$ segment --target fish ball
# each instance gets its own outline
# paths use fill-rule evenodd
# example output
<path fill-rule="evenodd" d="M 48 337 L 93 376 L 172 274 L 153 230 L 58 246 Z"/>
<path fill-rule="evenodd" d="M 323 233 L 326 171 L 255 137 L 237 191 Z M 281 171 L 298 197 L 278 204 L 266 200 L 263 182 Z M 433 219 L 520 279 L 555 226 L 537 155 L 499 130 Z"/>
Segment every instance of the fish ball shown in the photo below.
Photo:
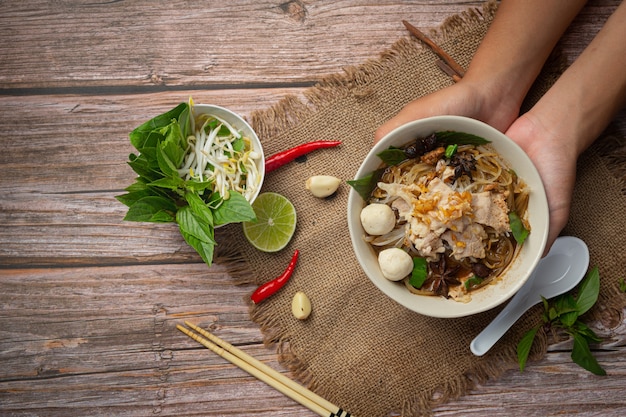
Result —
<path fill-rule="evenodd" d="M 373 235 L 383 235 L 392 231 L 396 223 L 396 218 L 394 212 L 388 205 L 380 203 L 374 203 L 368 205 L 363 208 L 360 214 L 361 222 L 366 233 Z"/>
<path fill-rule="evenodd" d="M 379 265 L 384 276 L 391 281 L 399 281 L 411 273 L 413 269 L 413 260 L 409 254 L 400 248 L 389 248 L 380 252 L 378 257 Z"/>

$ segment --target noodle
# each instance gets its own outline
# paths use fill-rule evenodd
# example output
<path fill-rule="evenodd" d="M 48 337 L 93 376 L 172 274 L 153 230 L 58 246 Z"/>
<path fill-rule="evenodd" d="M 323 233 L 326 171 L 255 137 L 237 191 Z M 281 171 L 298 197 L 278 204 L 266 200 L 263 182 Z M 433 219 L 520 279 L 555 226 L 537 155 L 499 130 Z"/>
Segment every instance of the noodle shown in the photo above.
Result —
<path fill-rule="evenodd" d="M 514 212 L 521 220 L 526 230 L 530 229 L 525 221 L 529 195 L 528 187 L 508 166 L 491 145 L 459 144 L 452 155 L 447 155 L 440 143 L 416 157 L 411 157 L 394 166 L 383 165 L 383 173 L 366 204 L 381 203 L 389 205 L 396 215 L 396 224 L 392 232 L 379 236 L 365 236 L 366 241 L 379 252 L 390 247 L 400 247 L 414 258 L 425 258 L 428 263 L 427 275 L 418 288 L 411 284 L 411 274 L 402 280 L 411 293 L 423 295 L 437 295 L 465 302 L 469 300 L 471 292 L 495 281 L 506 269 L 520 251 L 522 244 L 517 242 L 510 227 L 509 216 Z M 410 144 L 403 148 L 407 156 Z"/>

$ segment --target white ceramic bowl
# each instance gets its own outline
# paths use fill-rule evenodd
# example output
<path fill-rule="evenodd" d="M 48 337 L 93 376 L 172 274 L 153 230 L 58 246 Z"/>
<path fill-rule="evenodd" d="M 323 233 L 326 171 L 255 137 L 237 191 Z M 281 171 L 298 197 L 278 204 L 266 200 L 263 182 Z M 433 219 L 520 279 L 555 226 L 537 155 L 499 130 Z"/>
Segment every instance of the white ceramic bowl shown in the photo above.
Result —
<path fill-rule="evenodd" d="M 224 120 L 230 124 L 244 135 L 250 139 L 253 149 L 260 157 L 255 161 L 257 166 L 260 177 L 259 185 L 249 200 L 250 204 L 254 201 L 260 192 L 265 176 L 265 158 L 262 145 L 256 133 L 248 123 L 238 114 L 228 109 L 216 105 L 202 104 L 193 104 L 192 112 L 194 116 L 201 114 L 209 114 Z"/>
<path fill-rule="evenodd" d="M 477 135 L 487 139 L 517 174 L 530 188 L 528 215 L 531 231 L 519 254 L 497 282 L 472 292 L 471 301 L 464 303 L 441 297 L 417 295 L 409 292 L 402 282 L 391 282 L 382 275 L 374 249 L 362 239 L 365 234 L 360 221 L 360 213 L 365 203 L 358 193 L 352 189 L 349 194 L 347 212 L 350 236 L 357 259 L 368 277 L 384 294 L 409 309 L 421 314 L 435 317 L 450 318 L 467 316 L 494 308 L 512 297 L 524 284 L 539 261 L 546 246 L 549 220 L 547 199 L 541 179 L 531 160 L 519 146 L 499 131 L 477 120 L 455 116 L 439 116 L 412 122 L 402 126 L 389 133 L 371 149 L 357 172 L 355 178 L 361 178 L 379 168 L 382 162 L 377 154 L 391 146 L 403 146 L 419 137 L 424 137 L 436 131 L 452 130 Z"/>

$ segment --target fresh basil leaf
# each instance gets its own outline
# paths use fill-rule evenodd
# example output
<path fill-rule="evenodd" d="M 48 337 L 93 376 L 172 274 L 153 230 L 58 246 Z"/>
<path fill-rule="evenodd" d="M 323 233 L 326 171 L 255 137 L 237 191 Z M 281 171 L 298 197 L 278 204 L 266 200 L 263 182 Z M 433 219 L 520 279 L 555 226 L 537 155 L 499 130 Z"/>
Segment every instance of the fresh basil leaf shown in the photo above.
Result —
<path fill-rule="evenodd" d="M 177 165 L 172 161 L 163 146 L 159 146 L 157 149 L 157 159 L 159 167 L 161 171 L 165 177 L 179 177 L 177 169 Z"/>
<path fill-rule="evenodd" d="M 382 162 L 388 166 L 393 166 L 399 164 L 407 159 L 405 152 L 401 149 L 396 147 L 391 147 L 377 154 L 377 155 L 382 161 Z"/>
<path fill-rule="evenodd" d="M 155 187 L 164 188 L 172 190 L 176 190 L 183 187 L 185 182 L 182 178 L 178 177 L 168 177 L 166 178 L 162 178 L 155 181 L 149 183 L 150 187 Z"/>
<path fill-rule="evenodd" d="M 150 220 L 150 222 L 157 223 L 164 223 L 173 222 L 175 221 L 175 217 L 171 212 L 162 210 L 155 213 Z"/>
<path fill-rule="evenodd" d="M 554 303 L 555 307 L 556 316 L 562 324 L 566 327 L 571 327 L 578 319 L 579 315 L 577 311 L 576 301 L 570 293 L 568 293 L 556 298 Z"/>
<path fill-rule="evenodd" d="M 178 121 L 174 121 L 169 125 L 162 129 L 165 136 L 163 141 L 158 144 L 177 167 L 181 165 L 187 149 L 188 144 L 187 139 L 183 134 L 180 125 Z"/>
<path fill-rule="evenodd" d="M 178 107 L 183 108 L 178 117 L 178 123 L 181 129 L 182 136 L 185 140 L 191 134 L 193 134 L 192 129 L 191 107 L 187 103 L 182 103 Z M 183 104 L 187 104 L 184 107 Z"/>
<path fill-rule="evenodd" d="M 256 215 L 250 203 L 240 193 L 230 190 L 230 196 L 227 200 L 223 200 L 223 202 L 213 210 L 213 213 L 215 225 L 222 225 L 230 223 L 235 223 L 247 221 L 256 221 Z"/>
<path fill-rule="evenodd" d="M 181 234 L 185 240 L 189 245 L 195 249 L 202 259 L 208 266 L 212 265 L 214 250 L 216 243 L 214 242 L 205 242 L 198 239 L 192 235 L 187 234 L 181 230 Z"/>
<path fill-rule="evenodd" d="M 568 313 L 573 312 L 577 312 L 577 306 L 576 301 L 571 293 L 567 293 L 557 297 L 553 299 L 553 304 L 558 313 L 559 316 Z"/>
<path fill-rule="evenodd" d="M 579 316 L 577 312 L 575 311 L 571 311 L 569 312 L 561 313 L 559 316 L 559 320 L 564 326 L 569 327 L 573 326 L 577 321 Z"/>
<path fill-rule="evenodd" d="M 184 188 L 190 191 L 192 191 L 200 194 L 201 193 L 205 190 L 212 187 L 214 183 L 215 182 L 211 180 L 202 182 L 193 180 L 189 180 L 184 182 Z"/>
<path fill-rule="evenodd" d="M 169 199 L 168 191 L 157 187 L 153 187 L 147 184 L 142 177 L 138 177 L 136 181 L 125 189 L 127 194 L 116 196 L 116 199 L 129 207 L 136 202 L 145 197 L 154 196 L 167 198 Z"/>
<path fill-rule="evenodd" d="M 428 263 L 426 259 L 421 257 L 413 257 L 413 268 L 409 282 L 412 286 L 418 289 L 422 287 L 428 276 Z"/>
<path fill-rule="evenodd" d="M 164 127 L 172 123 L 172 120 L 178 119 L 185 111 L 189 112 L 189 104 L 184 102 L 169 111 L 157 116 L 134 129 L 129 135 L 131 144 L 138 150 L 144 147 L 146 141 L 151 133 L 156 130 Z"/>
<path fill-rule="evenodd" d="M 573 330 L 587 339 L 588 342 L 600 343 L 602 339 L 596 335 L 597 334 L 582 321 L 577 321 L 572 327 Z"/>
<path fill-rule="evenodd" d="M 551 322 L 558 318 L 559 316 L 559 314 L 555 307 L 550 307 L 547 313 L 548 315 L 549 321 Z"/>
<path fill-rule="evenodd" d="M 207 134 L 211 132 L 212 130 L 216 129 L 220 122 L 216 119 L 212 119 L 204 123 L 203 128 L 205 133 Z"/>
<path fill-rule="evenodd" d="M 585 278 L 578 288 L 578 297 L 574 298 L 570 292 L 549 301 L 542 296 L 544 310 L 543 315 L 544 326 L 554 326 L 564 328 L 574 339 L 571 357 L 574 362 L 585 369 L 598 375 L 606 374 L 593 356 L 588 344 L 602 341 L 586 324 L 579 320 L 579 316 L 590 309 L 593 304 L 597 301 L 599 289 L 599 275 L 598 270 L 596 266 Z M 526 361 L 522 348 L 527 347 L 526 335 L 518 346 L 518 359 L 522 371 Z"/>
<path fill-rule="evenodd" d="M 190 206 L 184 206 L 177 213 L 176 218 L 181 234 L 187 243 L 196 250 L 206 264 L 210 266 L 212 262 L 215 244 L 214 235 L 214 230 L 213 226 L 204 221 L 200 217 L 195 214 Z"/>
<path fill-rule="evenodd" d="M 161 129 L 159 129 L 147 133 L 143 142 L 137 145 L 136 147 L 138 151 L 144 154 L 148 154 L 153 155 L 157 147 L 165 138 L 164 134 Z"/>
<path fill-rule="evenodd" d="M 185 236 L 192 236 L 201 241 L 207 243 L 214 243 L 214 231 L 212 225 L 199 216 L 196 215 L 190 206 L 184 206 L 177 211 L 176 216 L 176 222 L 178 223 L 181 233 Z"/>
<path fill-rule="evenodd" d="M 366 176 L 359 179 L 353 180 L 348 180 L 347 182 L 350 186 L 354 188 L 357 193 L 366 201 L 370 198 L 371 194 L 376 187 L 379 180 L 385 169 L 381 168 Z"/>
<path fill-rule="evenodd" d="M 223 125 L 218 133 L 219 136 L 229 136 L 231 133 L 229 128 Z"/>
<path fill-rule="evenodd" d="M 144 153 L 140 155 L 130 159 L 128 163 L 131 168 L 135 171 L 142 180 L 147 183 L 154 181 L 163 177 L 163 175 L 158 166 L 158 164 L 156 161 L 156 155 L 154 160 L 150 160 Z"/>
<path fill-rule="evenodd" d="M 576 299 L 576 305 L 579 316 L 586 312 L 594 305 L 598 298 L 600 287 L 599 271 L 597 266 L 588 272 L 582 283 L 580 284 L 577 298 Z"/>
<path fill-rule="evenodd" d="M 573 361 L 580 366 L 596 375 L 602 376 L 606 375 L 606 371 L 601 367 L 591 352 L 587 339 L 580 334 L 574 332 L 573 336 L 574 340 L 571 357 Z"/>
<path fill-rule="evenodd" d="M 115 196 L 115 198 L 123 204 L 129 207 L 141 199 L 146 197 L 153 196 L 153 195 L 149 189 L 144 190 L 129 192 L 123 195 Z"/>
<path fill-rule="evenodd" d="M 195 193 L 188 192 L 185 194 L 185 198 L 195 215 L 199 217 L 205 222 L 213 227 L 214 222 L 214 218 L 212 210 L 208 207 L 204 201 Z"/>
<path fill-rule="evenodd" d="M 153 196 L 149 196 L 140 199 L 130 206 L 123 220 L 130 221 L 153 222 L 170 222 L 174 221 L 174 214 L 176 211 L 176 207 L 173 201 L 163 197 Z"/>
<path fill-rule="evenodd" d="M 518 343 L 517 348 L 518 364 L 519 362 L 520 371 L 524 370 L 530 352 L 536 335 L 539 329 L 539 325 L 529 330 L 522 338 Z"/>
<path fill-rule="evenodd" d="M 529 234 L 529 230 L 525 228 L 523 223 L 518 214 L 512 211 L 509 214 L 509 220 L 511 229 L 513 236 L 518 244 L 523 244 Z"/>
<path fill-rule="evenodd" d="M 491 142 L 479 136 L 463 132 L 451 131 L 440 131 L 435 133 L 437 140 L 445 145 L 459 144 L 457 145 L 483 145 Z"/>

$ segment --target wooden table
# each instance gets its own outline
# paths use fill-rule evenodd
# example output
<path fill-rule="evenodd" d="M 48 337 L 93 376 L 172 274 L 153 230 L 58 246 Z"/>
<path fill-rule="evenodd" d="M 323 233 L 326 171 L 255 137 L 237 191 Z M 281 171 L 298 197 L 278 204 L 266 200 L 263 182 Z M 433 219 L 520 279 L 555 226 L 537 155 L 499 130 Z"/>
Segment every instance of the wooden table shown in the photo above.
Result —
<path fill-rule="evenodd" d="M 283 372 L 274 351 L 263 346 L 260 330 L 250 321 L 243 298 L 252 288 L 236 285 L 221 264 L 208 269 L 184 242 L 175 226 L 122 222 L 126 208 L 113 199 L 135 178 L 125 161 L 132 150 L 127 135 L 132 128 L 193 95 L 196 102 L 219 104 L 245 115 L 275 103 L 287 94 L 299 94 L 323 77 L 375 57 L 406 33 L 400 21 L 405 18 L 421 29 L 435 28 L 448 16 L 481 3 L 472 1 L 257 1 L 247 0 L 216 2 L 71 0 L 48 2 L 25 0 L 0 2 L 0 112 L 2 119 L 0 166 L 0 414 L 15 416 L 157 415 L 248 416 L 312 416 L 310 412 L 176 332 L 175 325 L 190 316 L 213 322 L 214 332 Z M 626 415 L 626 327 L 626 322 L 601 334 L 607 339 L 594 353 L 610 375 L 600 381 L 571 363 L 568 344 L 552 346 L 546 358 L 523 373 L 513 371 L 436 410 L 437 415 Z M 573 59 L 590 40 L 620 1 L 591 1 L 562 41 L 564 49 Z M 622 133 L 626 132 L 626 116 L 622 113 L 616 122 Z"/>

